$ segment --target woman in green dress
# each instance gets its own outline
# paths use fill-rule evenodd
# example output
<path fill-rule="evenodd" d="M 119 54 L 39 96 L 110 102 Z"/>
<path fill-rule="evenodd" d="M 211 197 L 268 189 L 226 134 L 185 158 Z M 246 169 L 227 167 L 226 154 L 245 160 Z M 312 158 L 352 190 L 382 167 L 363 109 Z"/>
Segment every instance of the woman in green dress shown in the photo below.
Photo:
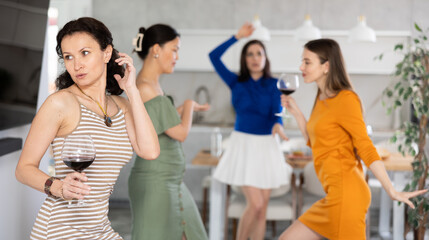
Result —
<path fill-rule="evenodd" d="M 144 62 L 143 66 L 137 77 L 137 86 L 140 92 L 142 99 L 158 135 L 161 152 L 156 160 L 150 161 L 137 157 L 129 178 L 129 192 L 133 219 L 132 234 L 132 239 L 177 240 L 185 239 L 192 240 L 203 240 L 208 238 L 195 203 L 189 191 L 182 181 L 185 170 L 185 160 L 181 143 L 186 139 L 192 124 L 192 116 L 194 111 L 205 111 L 209 109 L 209 104 L 200 105 L 192 100 L 186 100 L 183 105 L 175 109 L 172 99 L 165 95 L 159 83 L 160 74 L 173 73 L 175 64 L 178 59 L 178 52 L 180 45 L 180 36 L 174 29 L 169 26 L 161 24 L 157 24 L 146 29 L 141 27 L 134 41 L 134 50 Z"/>

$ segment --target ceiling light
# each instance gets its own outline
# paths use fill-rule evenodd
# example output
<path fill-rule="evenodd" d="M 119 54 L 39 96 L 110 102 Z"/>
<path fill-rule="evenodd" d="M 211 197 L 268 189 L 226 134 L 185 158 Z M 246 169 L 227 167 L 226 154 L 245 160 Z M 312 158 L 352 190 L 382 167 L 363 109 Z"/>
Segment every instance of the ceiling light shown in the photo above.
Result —
<path fill-rule="evenodd" d="M 357 25 L 349 31 L 349 35 L 348 40 L 351 42 L 376 42 L 376 36 L 375 31 L 371 28 L 367 26 L 365 16 L 359 16 Z"/>
<path fill-rule="evenodd" d="M 309 40 L 320 39 L 321 37 L 321 32 L 318 28 L 313 25 L 310 15 L 306 14 L 308 15 L 305 15 L 305 19 L 302 25 L 295 30 L 295 32 L 294 36 L 295 40 Z"/>
<path fill-rule="evenodd" d="M 262 24 L 260 19 L 258 15 L 255 15 L 254 21 L 252 23 L 254 30 L 250 38 L 255 39 L 262 41 L 270 41 L 270 33 L 268 29 L 264 26 Z"/>

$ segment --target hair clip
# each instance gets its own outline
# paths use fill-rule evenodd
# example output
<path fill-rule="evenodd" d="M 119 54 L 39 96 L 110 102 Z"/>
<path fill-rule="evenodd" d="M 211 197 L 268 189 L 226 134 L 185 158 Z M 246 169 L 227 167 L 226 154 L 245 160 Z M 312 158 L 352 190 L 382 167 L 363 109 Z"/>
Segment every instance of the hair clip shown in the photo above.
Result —
<path fill-rule="evenodd" d="M 138 52 L 142 50 L 142 43 L 144 34 L 142 33 L 138 33 L 136 37 L 134 38 L 133 39 L 132 43 L 134 47 L 134 49 L 137 53 Z"/>

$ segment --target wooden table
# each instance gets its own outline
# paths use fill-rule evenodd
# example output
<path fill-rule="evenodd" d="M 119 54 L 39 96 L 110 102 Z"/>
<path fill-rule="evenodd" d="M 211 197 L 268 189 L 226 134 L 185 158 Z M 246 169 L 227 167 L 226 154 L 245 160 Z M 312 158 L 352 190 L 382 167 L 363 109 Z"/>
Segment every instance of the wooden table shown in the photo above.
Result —
<path fill-rule="evenodd" d="M 202 150 L 193 158 L 192 163 L 193 165 L 208 166 L 217 166 L 218 162 L 219 162 L 219 158 L 212 155 L 211 155 L 209 150 Z M 302 157 L 304 158 L 296 157 L 290 157 L 289 155 L 285 154 L 285 156 L 286 162 L 290 164 L 293 168 L 297 168 L 302 169 L 308 163 L 312 161 L 312 157 Z"/>
<path fill-rule="evenodd" d="M 219 158 L 215 156 L 211 155 L 209 150 L 202 150 L 192 159 L 192 163 L 193 165 L 212 166 L 217 166 L 218 162 L 219 162 Z"/>
<path fill-rule="evenodd" d="M 400 153 L 391 153 L 389 157 L 386 158 L 386 160 L 383 160 L 386 170 L 391 171 L 412 171 L 412 167 L 411 163 L 412 163 L 414 158 L 413 157 L 408 155 L 404 156 Z"/>

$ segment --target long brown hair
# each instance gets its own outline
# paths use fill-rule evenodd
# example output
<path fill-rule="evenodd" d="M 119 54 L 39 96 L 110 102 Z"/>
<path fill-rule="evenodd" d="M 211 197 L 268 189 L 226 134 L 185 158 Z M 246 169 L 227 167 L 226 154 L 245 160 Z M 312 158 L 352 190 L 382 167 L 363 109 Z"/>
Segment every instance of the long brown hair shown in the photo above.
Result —
<path fill-rule="evenodd" d="M 310 41 L 305 44 L 304 48 L 318 55 L 321 65 L 328 61 L 329 63 L 329 69 L 327 74 L 327 78 L 325 84 L 325 91 L 332 93 L 336 96 L 341 90 L 354 90 L 350 80 L 349 76 L 346 71 L 345 64 L 339 45 L 335 40 L 329 39 L 318 39 Z M 322 92 L 319 88 L 316 97 L 315 104 L 321 93 Z"/>
<path fill-rule="evenodd" d="M 250 72 L 248 67 L 246 63 L 246 57 L 247 51 L 250 46 L 254 44 L 260 45 L 262 48 L 264 52 L 266 61 L 265 64 L 263 71 L 262 69 L 263 75 L 263 79 L 271 78 L 270 63 L 270 62 L 267 55 L 266 49 L 264 45 L 261 41 L 257 40 L 251 40 L 244 45 L 241 52 L 240 63 L 240 71 L 238 77 L 238 81 L 240 82 L 244 82 L 249 80 L 250 78 Z"/>

